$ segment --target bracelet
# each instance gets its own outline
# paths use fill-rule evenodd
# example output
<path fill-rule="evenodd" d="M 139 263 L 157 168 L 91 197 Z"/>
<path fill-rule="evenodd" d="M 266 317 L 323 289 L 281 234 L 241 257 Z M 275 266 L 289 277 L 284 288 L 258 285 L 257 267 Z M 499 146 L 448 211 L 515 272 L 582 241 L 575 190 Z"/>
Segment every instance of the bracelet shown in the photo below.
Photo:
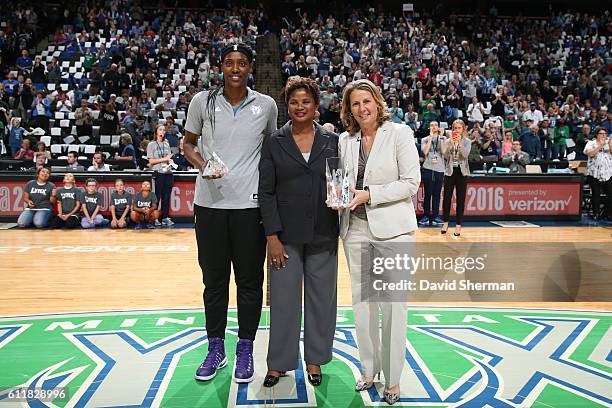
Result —
<path fill-rule="evenodd" d="M 363 190 L 368 192 L 368 201 L 366 203 L 367 205 L 371 205 L 371 194 L 368 186 L 365 186 Z"/>

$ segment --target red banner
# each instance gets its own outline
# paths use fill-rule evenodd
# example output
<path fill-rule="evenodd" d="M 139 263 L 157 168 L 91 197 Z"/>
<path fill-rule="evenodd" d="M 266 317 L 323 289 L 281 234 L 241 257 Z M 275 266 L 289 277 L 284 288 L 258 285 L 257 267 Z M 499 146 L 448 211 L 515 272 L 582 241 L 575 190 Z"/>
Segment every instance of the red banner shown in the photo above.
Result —
<path fill-rule="evenodd" d="M 580 215 L 581 186 L 579 182 L 556 183 L 496 182 L 490 182 L 473 180 L 468 182 L 465 206 L 465 215 L 527 215 L 531 216 L 538 215 Z M 416 199 L 416 211 L 418 215 L 423 214 L 424 188 L 421 183 Z M 450 213 L 455 214 L 456 204 L 456 197 L 454 193 Z M 440 213 L 442 213 L 442 198 L 440 204 Z"/>
<path fill-rule="evenodd" d="M 516 215 L 536 216 L 541 215 L 578 215 L 580 210 L 581 186 L 579 182 L 558 183 L 494 182 L 483 182 L 474 180 L 468 183 L 465 207 L 465 215 L 489 215 L 493 216 Z M 17 216 L 23 211 L 23 188 L 26 183 L 9 181 L 0 184 L 0 216 Z M 192 216 L 195 191 L 195 182 L 175 181 L 170 202 L 171 209 L 170 216 Z M 109 203 L 111 193 L 114 189 L 114 184 L 110 182 L 99 182 L 98 189 L 103 198 L 101 206 L 103 214 L 108 215 Z M 424 190 L 422 184 L 415 200 L 415 207 L 418 215 L 423 214 L 423 202 Z M 140 190 L 141 182 L 126 181 L 126 190 L 132 194 Z M 456 204 L 454 195 L 450 212 L 455 213 Z M 84 187 L 81 182 L 76 184 L 80 187 Z"/>

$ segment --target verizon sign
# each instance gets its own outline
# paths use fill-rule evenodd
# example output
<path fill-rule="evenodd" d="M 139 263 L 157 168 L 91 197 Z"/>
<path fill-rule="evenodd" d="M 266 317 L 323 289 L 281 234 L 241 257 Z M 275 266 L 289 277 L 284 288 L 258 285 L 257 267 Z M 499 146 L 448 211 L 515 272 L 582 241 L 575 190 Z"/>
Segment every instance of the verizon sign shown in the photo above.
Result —
<path fill-rule="evenodd" d="M 465 215 L 489 215 L 493 216 L 516 215 L 536 216 L 541 215 L 580 215 L 581 186 L 580 182 L 545 182 L 541 183 L 507 182 L 489 182 L 477 180 L 469 180 L 467 190 L 465 208 Z M 422 185 L 418 192 L 416 206 L 417 214 L 423 214 L 424 189 Z M 454 194 L 450 213 L 456 212 L 456 198 Z"/>

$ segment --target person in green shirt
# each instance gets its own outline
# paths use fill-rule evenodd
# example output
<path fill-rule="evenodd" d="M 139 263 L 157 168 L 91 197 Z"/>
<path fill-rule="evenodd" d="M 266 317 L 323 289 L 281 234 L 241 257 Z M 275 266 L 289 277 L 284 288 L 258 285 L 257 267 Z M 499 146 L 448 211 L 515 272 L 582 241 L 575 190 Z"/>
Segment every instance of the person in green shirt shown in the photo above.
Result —
<path fill-rule="evenodd" d="M 492 77 L 497 81 L 499 81 L 499 78 L 496 69 L 494 65 L 489 65 L 484 68 L 483 74 L 488 71 L 489 72 L 490 72 Z"/>
<path fill-rule="evenodd" d="M 87 47 L 84 57 L 83 66 L 84 67 L 86 71 L 91 71 L 91 69 L 96 59 L 96 55 L 92 53 L 91 48 Z"/>
<path fill-rule="evenodd" d="M 566 146 L 566 139 L 570 138 L 570 133 L 569 126 L 565 124 L 564 118 L 560 118 L 556 120 L 556 125 L 554 131 L 552 151 L 552 160 L 565 158 Z"/>
<path fill-rule="evenodd" d="M 503 131 L 504 135 L 507 132 L 511 132 L 513 137 L 513 141 L 514 141 L 518 140 L 519 136 L 519 124 L 512 113 L 506 114 L 506 118 L 503 122 Z"/>
<path fill-rule="evenodd" d="M 432 98 L 430 94 L 428 92 L 425 97 L 421 103 L 421 110 L 422 114 L 426 114 L 425 113 L 428 109 L 428 105 L 430 105 L 435 106 L 435 102 Z"/>
<path fill-rule="evenodd" d="M 426 110 L 423 112 L 422 117 L 422 122 L 420 127 L 423 131 L 424 132 L 428 132 L 430 123 L 434 121 L 438 121 L 438 116 L 435 110 L 434 111 L 434 107 L 433 103 L 430 103 L 426 105 Z"/>

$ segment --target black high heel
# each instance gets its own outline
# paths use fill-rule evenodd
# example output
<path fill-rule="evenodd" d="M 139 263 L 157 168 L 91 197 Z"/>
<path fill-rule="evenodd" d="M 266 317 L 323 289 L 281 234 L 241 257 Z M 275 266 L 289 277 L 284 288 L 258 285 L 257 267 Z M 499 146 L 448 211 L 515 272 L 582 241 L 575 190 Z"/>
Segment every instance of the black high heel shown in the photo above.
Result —
<path fill-rule="evenodd" d="M 278 376 L 267 374 L 264 380 L 263 385 L 265 387 L 269 388 L 274 386 L 278 383 L 280 378 L 285 376 L 286 372 L 284 371 L 280 371 Z"/>
<path fill-rule="evenodd" d="M 307 376 L 308 380 L 310 383 L 312 385 L 316 387 L 316 386 L 320 386 L 322 382 L 322 373 L 309 373 L 308 371 Z"/>

